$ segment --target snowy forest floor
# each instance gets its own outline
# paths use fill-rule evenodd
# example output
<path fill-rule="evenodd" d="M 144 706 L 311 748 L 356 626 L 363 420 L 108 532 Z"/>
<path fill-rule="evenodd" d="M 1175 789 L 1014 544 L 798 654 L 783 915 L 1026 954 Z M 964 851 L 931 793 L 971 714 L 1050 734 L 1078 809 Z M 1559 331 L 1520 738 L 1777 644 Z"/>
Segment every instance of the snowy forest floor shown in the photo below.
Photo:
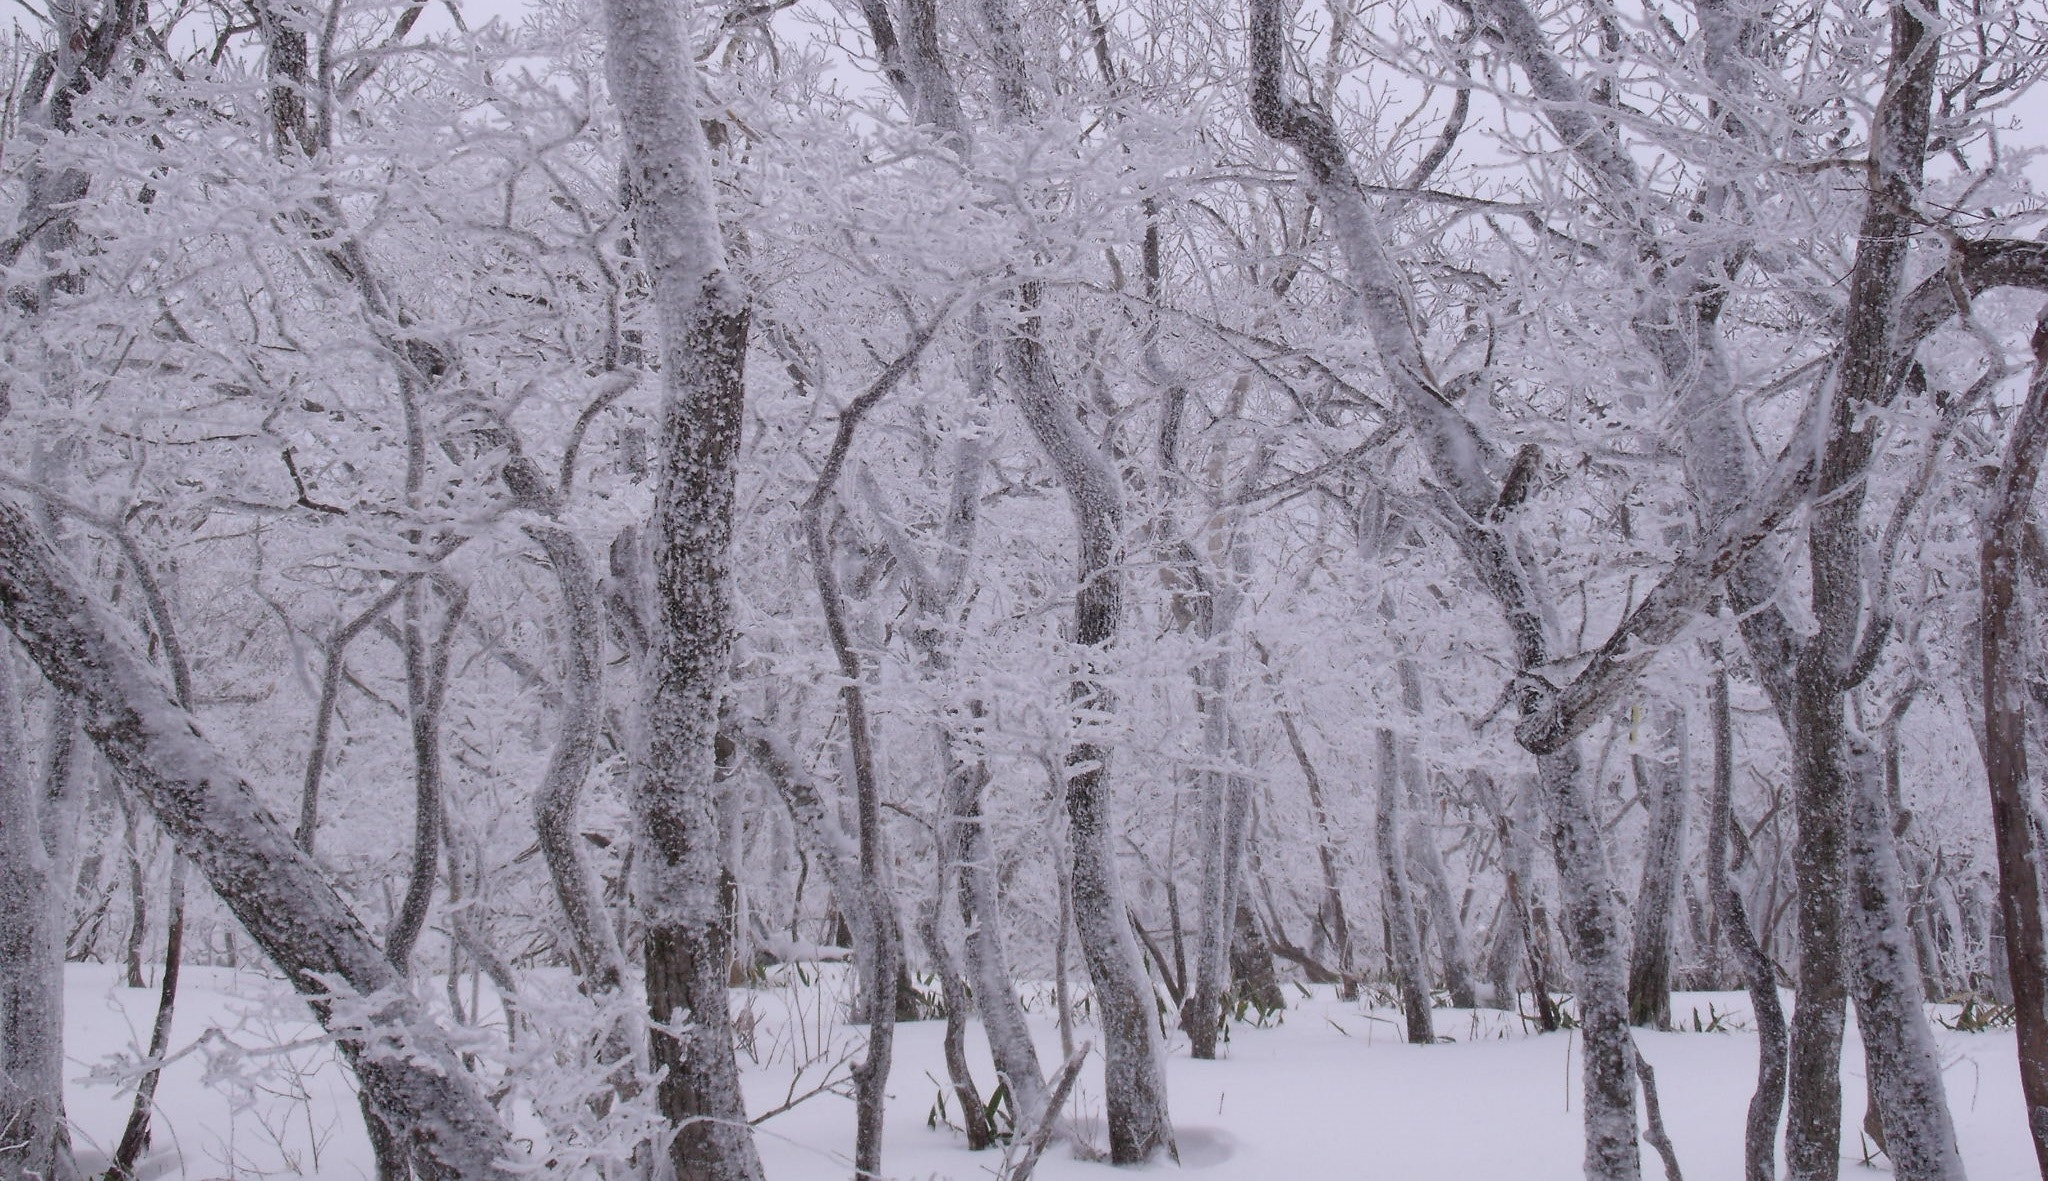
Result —
<path fill-rule="evenodd" d="M 1276 1027 L 1233 1026 L 1219 1062 L 1191 1061 L 1177 1032 L 1169 1045 L 1169 1075 L 1183 1170 L 1216 1179 L 1331 1178 L 1395 1181 L 1564 1181 L 1582 1176 L 1577 1039 L 1568 1033 L 1534 1035 L 1511 1013 L 1438 1010 L 1435 1024 L 1449 1045 L 1405 1045 L 1397 1012 L 1337 1000 L 1329 988 L 1289 988 L 1290 1008 Z M 158 1134 L 142 1177 L 207 1181 L 263 1177 L 358 1178 L 374 1175 L 349 1078 L 283 984 L 248 972 L 187 968 L 172 1046 L 187 1052 L 169 1067 L 158 1097 Z M 1673 1000 L 1674 1021 L 1689 1032 L 1639 1033 L 1642 1051 L 1656 1069 L 1665 1118 L 1687 1181 L 1732 1181 L 1740 1176 L 1741 1129 L 1755 1071 L 1755 1040 L 1743 994 L 1680 993 Z M 102 1165 L 121 1128 L 131 1098 L 114 1081 L 147 1043 L 156 991 L 123 988 L 118 968 L 72 964 L 67 981 L 68 1101 L 82 1166 Z M 786 1100 L 796 1062 L 811 1064 L 794 1093 L 808 1091 L 832 1065 L 858 1055 L 864 1030 L 844 1023 L 844 976 L 829 971 L 824 981 L 734 992 L 735 1011 L 755 1014 L 745 1069 L 751 1110 L 765 1112 Z M 2010 1029 L 1968 1033 L 1935 1029 L 1965 1162 L 1977 1181 L 2023 1177 L 2031 1172 Z M 885 1167 L 891 1177 L 975 1179 L 994 1175 L 1000 1154 L 968 1152 L 958 1132 L 928 1125 L 943 1087 L 942 1021 L 899 1025 Z M 759 1138 L 770 1181 L 821 1181 L 850 1175 L 853 1105 L 835 1094 L 821 1094 L 760 1125 Z M 1862 1054 L 1852 1035 L 1844 1060 L 1845 1178 L 1890 1174 L 1888 1161 L 1861 1166 Z M 1036 1172 L 1043 1181 L 1109 1180 L 1129 1173 L 1074 1158 L 1066 1146 L 1054 1146 Z M 1090 1062 L 1069 1106 L 1078 1127 L 1100 1138 L 1100 1062 Z M 1060 1059 L 1048 988 L 1026 988 L 1028 1006 L 1048 1069 Z M 968 1048 L 984 1090 L 992 1084 L 977 1027 Z M 1645 1177 L 1662 1176 L 1654 1154 L 1645 1146 Z M 1094 1027 L 1082 1021 L 1075 1038 L 1093 1039 Z M 1956 1009 L 1937 1005 L 1933 1013 L 1953 1022 Z"/>

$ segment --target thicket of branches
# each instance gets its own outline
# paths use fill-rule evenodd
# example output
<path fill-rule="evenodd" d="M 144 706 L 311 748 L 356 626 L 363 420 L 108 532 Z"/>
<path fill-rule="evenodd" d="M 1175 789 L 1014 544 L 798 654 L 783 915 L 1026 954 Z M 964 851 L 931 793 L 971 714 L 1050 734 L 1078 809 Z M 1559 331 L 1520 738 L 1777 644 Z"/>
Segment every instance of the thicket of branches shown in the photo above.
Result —
<path fill-rule="evenodd" d="M 1434 1005 L 1490 1005 L 1584 1028 L 1588 1176 L 1638 1176 L 1635 1026 L 1668 1023 L 1672 988 L 1753 989 L 1765 1048 L 1748 1133 L 1751 1178 L 1771 1177 L 1781 1101 L 1793 1176 L 1836 1174 L 1843 1011 L 1853 998 L 1871 1056 L 1873 1117 L 1903 1177 L 1961 1176 L 1920 1002 L 1969 995 L 2015 1004 L 2034 1130 L 2048 1170 L 2048 1018 L 2036 846 L 2048 547 L 2031 495 L 2048 426 L 2045 215 L 2006 136 L 2044 67 L 2048 30 L 2023 2 L 1857 4 L 1177 3 L 533 4 L 519 22 L 470 27 L 453 8 L 264 0 L 248 5 L 32 7 L 5 48 L 0 424 L 0 911 L 0 1125 L 0 1176 L 67 1175 L 58 984 L 65 959 L 277 964 L 347 1048 L 386 1173 L 488 1177 L 533 1164 L 638 1176 L 661 1151 L 683 1177 L 756 1177 L 724 995 L 774 963 L 853 952 L 865 983 L 859 1170 L 879 1172 L 890 1023 L 940 1013 L 989 1028 L 994 1070 L 948 1051 L 968 1141 L 1029 1161 L 1078 1065 L 1040 1062 L 1016 1005 L 1017 979 L 1092 988 L 1116 1162 L 1171 1151 L 1159 1003 L 1206 1057 L 1228 1019 L 1281 1004 L 1274 973 L 1387 994 L 1426 1043 Z M 472 1010 L 451 985 L 486 976 L 509 1016 Z M 129 1169 L 148 1141 L 146 1093 L 122 1149 Z M 515 1148 L 510 1103 L 548 1130 Z"/>

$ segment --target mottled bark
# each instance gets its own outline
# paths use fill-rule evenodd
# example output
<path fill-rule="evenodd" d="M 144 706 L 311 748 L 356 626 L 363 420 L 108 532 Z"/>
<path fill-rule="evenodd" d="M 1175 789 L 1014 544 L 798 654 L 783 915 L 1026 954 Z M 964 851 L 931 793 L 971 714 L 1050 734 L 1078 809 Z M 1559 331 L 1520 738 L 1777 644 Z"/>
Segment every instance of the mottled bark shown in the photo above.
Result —
<path fill-rule="evenodd" d="M 73 790 L 45 791 L 29 761 L 11 643 L 0 643 L 0 818 L 0 932 L 0 1177 L 8 1181 L 74 1181 L 79 1175 L 73 1156 L 63 1094 L 63 945 L 69 881 L 61 848 L 51 848 L 60 824 L 77 822 L 77 801 Z M 69 779 L 67 754 L 60 749 L 52 754 L 52 771 Z M 53 711 L 75 727 L 76 711 L 62 706 Z"/>
<path fill-rule="evenodd" d="M 631 785 L 636 903 L 647 927 L 643 954 L 653 1068 L 664 1072 L 657 1105 L 675 1129 L 668 1160 L 679 1181 L 758 1181 L 762 1173 L 740 1092 L 727 992 L 731 935 L 726 919 L 727 878 L 720 835 L 723 798 L 737 786 L 715 774 L 717 718 L 731 647 L 730 551 L 750 318 L 748 300 L 727 268 L 715 207 L 709 146 L 698 117 L 699 82 L 676 7 L 651 0 L 607 0 L 605 8 L 609 86 L 619 113 L 639 261 L 649 275 L 660 331 L 662 392 L 657 486 L 650 521 L 653 583 L 641 724 L 643 741 Z"/>
<path fill-rule="evenodd" d="M 1685 725 L 1682 711 L 1672 710 L 1666 738 L 1671 745 L 1669 761 L 1637 754 L 1632 759 L 1633 774 L 1649 815 L 1643 867 L 1637 893 L 1628 989 L 1631 1025 L 1669 1029 L 1674 922 L 1679 880 L 1685 859 L 1684 840 L 1689 791 Z"/>
<path fill-rule="evenodd" d="M 1071 891 L 1075 922 L 1101 1021 L 1105 1067 L 1105 1103 L 1112 1158 L 1117 1164 L 1136 1164 L 1173 1149 L 1164 1071 L 1155 1023 L 1155 999 L 1129 925 L 1115 851 L 1114 804 L 1107 772 L 1110 750 L 1084 736 L 1069 748 L 1064 786 L 1072 855 Z M 1119 570 L 1123 517 L 1121 489 L 1113 467 L 1082 430 L 1040 339 L 1039 289 L 1031 283 L 1020 289 L 1020 310 L 1026 319 L 1005 342 L 1004 357 L 1015 402 L 1067 493 L 1076 524 L 1078 551 L 1073 637 L 1085 660 L 1099 657 L 1117 635 L 1121 619 L 1123 580 Z M 1115 708 L 1111 688 L 1083 672 L 1074 682 L 1070 694 L 1077 707 L 1104 714 Z"/>
<path fill-rule="evenodd" d="M 1892 1159 L 1894 1175 L 1908 1181 L 1961 1181 L 1965 1177 L 1933 1037 L 1923 1007 L 1925 992 L 1906 918 L 1903 890 L 1877 752 L 1859 738 L 1851 749 L 1851 778 L 1845 839 L 1848 866 L 1846 947 L 1851 963 L 1850 981 L 1869 1076 L 1871 1097 L 1882 1124 L 1885 1154 Z"/>

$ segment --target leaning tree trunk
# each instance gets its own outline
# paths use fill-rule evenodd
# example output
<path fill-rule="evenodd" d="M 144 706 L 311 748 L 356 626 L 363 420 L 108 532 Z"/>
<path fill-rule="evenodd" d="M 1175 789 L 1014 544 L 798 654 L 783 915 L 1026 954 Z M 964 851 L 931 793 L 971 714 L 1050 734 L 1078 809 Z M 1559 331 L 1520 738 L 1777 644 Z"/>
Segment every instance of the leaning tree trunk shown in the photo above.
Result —
<path fill-rule="evenodd" d="M 433 1178 L 509 1178 L 516 1150 L 441 1030 L 420 1009 L 367 931 L 259 801 L 251 785 L 208 740 L 125 638 L 123 625 L 86 591 L 58 553 L 17 506 L 0 501 L 0 615 L 52 684 L 83 701 L 85 729 L 120 776 L 138 789 L 181 854 L 189 859 L 248 932 L 339 1035 L 339 1044 L 376 1112 L 411 1143 L 417 1167 Z M 337 981 L 349 991 L 333 993 L 329 981 Z"/>
<path fill-rule="evenodd" d="M 1852 752 L 1850 793 L 1845 842 L 1849 869 L 1845 931 L 1859 1031 L 1864 1045 L 1871 1097 L 1882 1124 L 1884 1153 L 1892 1158 L 1895 1176 L 1910 1181 L 1961 1181 L 1964 1173 L 1933 1039 L 1923 1008 L 1925 990 L 1906 916 L 1903 888 L 1877 751 L 1859 739 Z"/>
<path fill-rule="evenodd" d="M 2048 439 L 2048 318 L 2036 325 L 2033 342 L 2035 369 L 2024 406 L 2014 423 L 1984 517 L 1980 575 L 1984 754 L 1991 800 L 1996 858 L 2005 923 L 2005 948 L 2017 1031 L 2020 1078 L 2039 1169 L 2048 1180 L 2048 934 L 2044 929 L 2039 839 L 2032 802 L 2040 796 L 2030 764 L 2027 688 L 2023 683 L 2024 649 L 2032 640 L 2021 632 L 2019 559 L 2028 515 Z"/>
<path fill-rule="evenodd" d="M 676 1130 L 668 1155 L 678 1181 L 758 1181 L 762 1172 L 740 1092 L 728 997 L 731 933 L 725 921 L 726 876 L 720 840 L 722 795 L 738 788 L 716 775 L 717 710 L 731 647 L 730 552 L 750 313 L 745 295 L 728 271 L 715 208 L 709 146 L 699 121 L 697 72 L 675 6 L 652 0 L 606 0 L 607 60 L 612 98 L 619 111 L 639 256 L 650 277 L 663 341 L 660 472 L 650 526 L 654 587 L 641 726 L 644 742 L 630 797 L 636 827 L 634 895 L 647 927 L 643 955 L 652 1066 L 663 1073 L 657 1105 Z"/>

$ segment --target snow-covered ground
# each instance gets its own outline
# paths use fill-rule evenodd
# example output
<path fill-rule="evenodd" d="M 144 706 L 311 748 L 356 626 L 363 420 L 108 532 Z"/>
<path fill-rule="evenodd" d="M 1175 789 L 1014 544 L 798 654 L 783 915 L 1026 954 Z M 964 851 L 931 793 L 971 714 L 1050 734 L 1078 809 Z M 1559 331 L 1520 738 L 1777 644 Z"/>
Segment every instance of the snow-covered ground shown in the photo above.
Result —
<path fill-rule="evenodd" d="M 1396 1015 L 1290 989 L 1293 1005 L 1276 1028 L 1233 1027 L 1222 1061 L 1193 1062 L 1179 1038 L 1170 1047 L 1169 1074 L 1183 1170 L 1209 1178 L 1342 1178 L 1348 1181 L 1563 1181 L 1581 1176 L 1577 1040 L 1568 1034 L 1532 1035 L 1505 1013 L 1439 1011 L 1436 1028 L 1455 1043 L 1415 1048 L 1402 1042 Z M 159 1132 L 145 1177 L 212 1179 L 290 1176 L 349 1179 L 373 1175 L 348 1078 L 281 984 L 247 973 L 191 968 L 179 1007 L 174 1048 L 196 1047 L 171 1066 L 159 1095 Z M 1673 1001 L 1677 1022 L 1714 1031 L 1640 1034 L 1643 1053 L 1656 1069 L 1666 1120 L 1687 1181 L 1733 1181 L 1740 1176 L 1741 1131 L 1756 1060 L 1746 1001 L 1740 994 L 1682 994 Z M 74 964 L 68 979 L 68 1046 L 73 1063 L 68 1099 L 84 1165 L 96 1164 L 119 1136 L 129 1098 L 93 1075 L 146 1043 L 156 993 L 122 987 L 112 967 Z M 1969 1175 L 1980 1181 L 2001 1181 L 2031 1175 L 2010 1029 L 1972 1034 L 1936 1029 Z M 862 1030 L 833 1021 L 841 1003 L 809 986 L 735 992 L 735 1007 L 753 1012 L 752 1056 L 743 1055 L 753 1111 L 772 1109 L 789 1096 L 792 1063 L 815 1060 L 798 1095 L 831 1063 L 858 1050 Z M 886 1161 L 893 1177 L 973 1179 L 993 1175 L 998 1155 L 968 1153 L 958 1133 L 928 1126 L 944 1079 L 938 1021 L 899 1026 Z M 759 1142 L 772 1181 L 808 1181 L 849 1176 L 854 1111 L 849 1100 L 825 1093 L 761 1125 Z M 1037 1169 L 1044 1181 L 1107 1181 L 1130 1173 L 1083 1161 L 1056 1145 Z M 1100 1123 L 1099 1065 L 1089 1064 L 1070 1108 L 1083 1130 Z M 1860 1051 L 1852 1040 L 1843 1064 L 1848 1122 L 1858 1124 L 1863 1107 Z M 1048 1001 L 1027 991 L 1043 1058 L 1058 1061 L 1058 1040 Z M 1845 1134 L 1845 1178 L 1890 1172 L 1884 1159 L 1863 1170 L 1860 1136 Z M 976 1038 L 969 1047 L 985 1088 L 989 1086 L 986 1051 Z M 1662 1175 L 1646 1146 L 1645 1176 Z"/>

